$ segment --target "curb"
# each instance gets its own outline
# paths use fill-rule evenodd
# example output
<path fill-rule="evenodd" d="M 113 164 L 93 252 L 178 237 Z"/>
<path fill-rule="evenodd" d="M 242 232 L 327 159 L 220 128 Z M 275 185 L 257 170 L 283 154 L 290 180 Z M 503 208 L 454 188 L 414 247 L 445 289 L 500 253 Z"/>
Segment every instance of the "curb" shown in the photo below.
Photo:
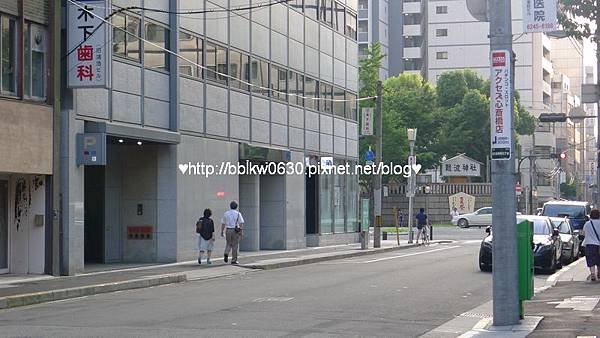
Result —
<path fill-rule="evenodd" d="M 241 264 L 238 266 L 246 268 L 261 270 L 271 270 L 283 268 L 310 264 L 327 261 L 349 258 L 357 257 L 376 254 L 402 250 L 416 247 L 419 245 L 413 244 L 396 247 L 380 248 L 346 253 L 334 254 L 326 256 L 295 259 L 291 259 L 287 261 L 261 264 Z M 432 241 L 431 244 L 446 244 L 454 242 L 450 240 L 440 240 L 438 241 Z"/>
<path fill-rule="evenodd" d="M 138 279 L 78 287 L 52 290 L 26 294 L 9 296 L 0 298 L 0 309 L 5 309 L 42 303 L 81 297 L 104 293 L 107 293 L 126 290 L 144 288 L 161 285 L 184 282 L 187 280 L 185 272 L 184 273 L 171 274 L 152 276 Z"/>

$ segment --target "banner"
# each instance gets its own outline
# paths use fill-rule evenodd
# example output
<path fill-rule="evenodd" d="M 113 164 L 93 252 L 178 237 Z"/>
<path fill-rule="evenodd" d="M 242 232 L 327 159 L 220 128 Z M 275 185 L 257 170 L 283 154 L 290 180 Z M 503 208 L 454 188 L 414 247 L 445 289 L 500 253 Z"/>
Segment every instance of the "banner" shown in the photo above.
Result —
<path fill-rule="evenodd" d="M 373 122 L 374 108 L 362 108 L 361 111 L 362 116 L 361 117 L 361 135 L 364 136 L 369 136 L 373 135 Z"/>
<path fill-rule="evenodd" d="M 505 50 L 497 50 L 491 52 L 491 98 L 490 120 L 491 124 L 491 160 L 509 160 L 512 156 L 511 151 L 513 139 L 512 134 L 512 110 L 513 108 L 511 100 L 511 55 L 509 51 Z"/>
<path fill-rule="evenodd" d="M 68 72 L 67 76 L 69 88 L 109 87 L 109 65 L 111 58 L 111 40 L 107 35 L 110 31 L 101 19 L 107 16 L 108 8 L 106 0 L 96 0 L 92 1 L 77 1 L 77 4 L 68 1 L 68 17 L 67 21 L 68 41 Z"/>

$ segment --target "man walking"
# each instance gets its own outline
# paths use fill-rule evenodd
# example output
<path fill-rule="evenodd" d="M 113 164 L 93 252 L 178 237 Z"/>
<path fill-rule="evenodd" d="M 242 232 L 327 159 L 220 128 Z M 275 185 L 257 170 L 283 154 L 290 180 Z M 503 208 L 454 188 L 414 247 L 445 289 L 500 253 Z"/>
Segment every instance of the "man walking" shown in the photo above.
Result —
<path fill-rule="evenodd" d="M 231 264 L 237 264 L 239 245 L 242 237 L 244 220 L 241 214 L 237 209 L 239 205 L 233 200 L 230 204 L 230 210 L 226 211 L 222 219 L 221 236 L 226 238 L 226 245 L 224 255 L 224 260 L 227 264 L 228 260 L 229 252 L 232 251 L 232 259 Z"/>

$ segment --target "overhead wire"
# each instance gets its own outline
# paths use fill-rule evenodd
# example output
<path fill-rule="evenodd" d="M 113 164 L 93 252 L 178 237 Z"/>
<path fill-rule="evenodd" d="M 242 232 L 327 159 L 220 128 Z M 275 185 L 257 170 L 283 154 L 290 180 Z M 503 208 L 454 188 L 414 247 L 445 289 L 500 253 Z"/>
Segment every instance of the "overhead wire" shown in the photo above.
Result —
<path fill-rule="evenodd" d="M 240 83 L 257 89 L 269 91 L 269 92 L 301 98 L 307 100 L 334 102 L 357 102 L 375 99 L 378 96 L 372 96 L 347 100 L 345 99 L 333 99 L 317 97 L 309 97 L 297 94 L 285 92 L 266 87 L 259 85 L 253 84 L 229 75 L 209 68 L 186 58 L 179 54 L 152 42 L 144 38 L 138 36 L 126 30 L 116 26 L 106 19 L 92 12 L 84 7 L 74 0 L 68 0 L 68 1 L 82 10 L 102 21 L 105 24 L 121 31 L 128 35 L 132 36 L 156 48 L 181 59 L 204 70 L 219 76 L 234 80 Z"/>

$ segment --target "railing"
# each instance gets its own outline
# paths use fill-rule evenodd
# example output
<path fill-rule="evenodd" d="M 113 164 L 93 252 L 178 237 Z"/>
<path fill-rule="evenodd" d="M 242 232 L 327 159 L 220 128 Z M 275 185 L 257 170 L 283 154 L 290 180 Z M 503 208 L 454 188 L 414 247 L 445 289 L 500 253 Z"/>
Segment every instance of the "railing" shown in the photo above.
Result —
<path fill-rule="evenodd" d="M 471 195 L 491 195 L 492 189 L 491 183 L 468 183 L 462 184 L 440 183 L 435 183 L 431 184 L 418 184 L 416 194 L 452 195 L 462 192 Z M 388 186 L 388 192 L 390 196 L 397 195 L 406 195 L 406 185 L 397 185 L 393 184 Z"/>

